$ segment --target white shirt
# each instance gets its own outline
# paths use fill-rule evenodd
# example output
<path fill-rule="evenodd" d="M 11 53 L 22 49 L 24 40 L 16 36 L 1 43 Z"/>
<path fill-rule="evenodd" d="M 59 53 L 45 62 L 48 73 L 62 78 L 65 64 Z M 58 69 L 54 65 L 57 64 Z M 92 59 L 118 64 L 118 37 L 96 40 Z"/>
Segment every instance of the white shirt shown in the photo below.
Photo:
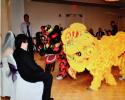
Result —
<path fill-rule="evenodd" d="M 29 36 L 27 32 L 27 25 L 29 25 L 25 22 L 24 22 L 22 23 L 21 24 L 21 33 L 23 33 L 27 35 L 28 36 Z M 32 26 L 30 22 L 29 26 L 30 36 L 32 37 L 33 36 L 32 31 Z"/>

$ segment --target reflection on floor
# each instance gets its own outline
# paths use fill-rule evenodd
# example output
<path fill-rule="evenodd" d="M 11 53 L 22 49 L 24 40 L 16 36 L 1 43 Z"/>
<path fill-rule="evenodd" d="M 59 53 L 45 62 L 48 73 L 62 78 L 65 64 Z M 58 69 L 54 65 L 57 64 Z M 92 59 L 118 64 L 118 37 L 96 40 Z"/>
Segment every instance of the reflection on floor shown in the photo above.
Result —
<path fill-rule="evenodd" d="M 92 82 L 92 77 L 89 73 L 88 71 L 84 71 L 83 73 L 79 73 L 77 76 L 77 80 L 73 80 L 70 76 L 67 76 L 65 79 L 61 80 L 56 80 L 56 76 L 58 72 L 58 63 L 57 61 L 56 66 L 54 72 L 52 73 L 54 78 L 53 82 L 52 93 L 52 97 L 54 97 L 54 100 L 124 100 L 125 98 L 125 79 L 124 81 L 118 80 L 119 75 L 119 71 L 117 67 L 113 67 L 112 72 L 115 77 L 117 81 L 117 86 L 110 86 L 106 84 L 105 85 L 105 81 L 102 82 L 102 85 L 98 91 L 93 91 L 86 89 L 89 87 L 91 80 Z M 42 67 L 44 68 L 45 64 L 44 62 L 44 58 L 39 56 L 38 54 L 35 54 L 35 59 L 38 64 Z M 4 99 L 7 100 L 9 99 Z M 4 100 L 3 98 L 2 100 Z"/>

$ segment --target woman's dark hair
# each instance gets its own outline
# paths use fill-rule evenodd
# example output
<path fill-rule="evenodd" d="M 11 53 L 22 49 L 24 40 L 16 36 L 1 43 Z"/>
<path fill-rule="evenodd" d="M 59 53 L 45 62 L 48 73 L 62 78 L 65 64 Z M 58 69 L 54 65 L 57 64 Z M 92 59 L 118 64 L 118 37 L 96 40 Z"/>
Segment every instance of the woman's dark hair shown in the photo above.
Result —
<path fill-rule="evenodd" d="M 16 36 L 15 41 L 15 46 L 16 48 L 20 48 L 23 41 L 24 43 L 27 42 L 28 42 L 28 37 L 24 34 L 20 34 Z"/>

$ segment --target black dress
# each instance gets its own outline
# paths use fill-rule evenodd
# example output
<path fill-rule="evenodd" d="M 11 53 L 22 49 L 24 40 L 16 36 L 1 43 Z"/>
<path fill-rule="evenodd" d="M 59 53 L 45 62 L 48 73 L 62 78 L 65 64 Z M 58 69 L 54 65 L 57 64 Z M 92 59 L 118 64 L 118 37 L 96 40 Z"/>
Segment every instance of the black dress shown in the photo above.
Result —
<path fill-rule="evenodd" d="M 20 48 L 18 49 L 16 49 L 13 54 L 15 60 L 17 64 L 17 68 L 20 75 L 23 79 L 29 82 L 34 82 L 43 81 L 44 85 L 43 95 L 42 97 L 43 99 L 41 100 L 49 100 L 51 92 L 52 81 L 53 79 L 52 75 L 44 72 L 44 70 L 37 65 L 34 60 L 28 52 Z"/>

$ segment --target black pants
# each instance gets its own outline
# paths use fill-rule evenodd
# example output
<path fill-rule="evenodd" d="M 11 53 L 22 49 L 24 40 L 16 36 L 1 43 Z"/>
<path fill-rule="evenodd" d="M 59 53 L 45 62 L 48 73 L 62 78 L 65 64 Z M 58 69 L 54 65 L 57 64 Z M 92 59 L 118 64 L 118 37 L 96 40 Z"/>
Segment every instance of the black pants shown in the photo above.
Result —
<path fill-rule="evenodd" d="M 53 64 L 46 64 L 45 71 L 47 73 L 51 73 L 51 71 L 54 71 L 55 67 L 55 62 L 51 63 Z"/>
<path fill-rule="evenodd" d="M 28 50 L 32 58 L 33 57 L 34 57 L 33 45 L 32 38 L 33 37 L 29 37 L 28 40 Z"/>
<path fill-rule="evenodd" d="M 43 81 L 44 85 L 43 93 L 42 98 L 42 100 L 50 100 L 51 96 L 51 90 L 53 79 L 53 78 L 52 74 L 48 74 L 48 73 L 43 72 L 38 74 L 37 73 L 36 80 Z"/>

